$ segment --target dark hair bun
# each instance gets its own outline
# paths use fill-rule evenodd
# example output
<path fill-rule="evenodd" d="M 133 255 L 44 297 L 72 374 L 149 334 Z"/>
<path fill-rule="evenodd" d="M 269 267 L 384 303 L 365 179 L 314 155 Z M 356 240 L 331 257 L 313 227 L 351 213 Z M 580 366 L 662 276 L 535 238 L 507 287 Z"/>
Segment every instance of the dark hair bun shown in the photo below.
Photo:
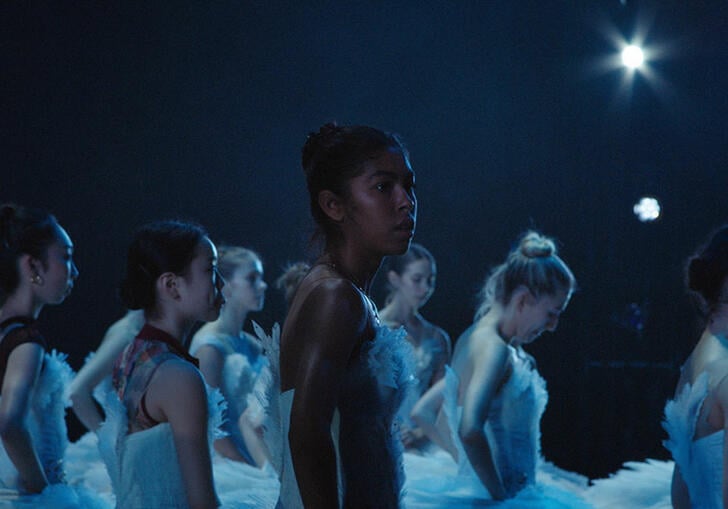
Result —
<path fill-rule="evenodd" d="M 698 250 L 694 256 L 688 260 L 686 272 L 686 283 L 688 288 L 699 295 L 703 300 L 708 310 L 720 300 L 724 282 L 728 276 L 728 224 L 716 231 L 712 236 L 709 242 Z"/>
<path fill-rule="evenodd" d="M 194 257 L 198 245 L 207 234 L 200 225 L 180 221 L 159 221 L 144 225 L 136 231 L 128 250 L 126 272 L 120 287 L 120 296 L 127 309 L 139 309 L 150 310 L 154 308 L 156 301 L 156 282 L 159 276 L 168 272 L 183 274 Z"/>
<path fill-rule="evenodd" d="M 337 137 L 343 130 L 334 122 L 323 124 L 317 132 L 312 132 L 308 135 L 305 143 L 302 149 L 302 168 L 308 177 L 316 162 L 326 155 L 327 150 L 333 146 Z"/>
<path fill-rule="evenodd" d="M 320 127 L 318 131 L 309 134 L 301 151 L 301 163 L 306 179 L 311 214 L 326 241 L 338 240 L 340 233 L 339 228 L 321 209 L 318 202 L 320 191 L 327 190 L 342 196 L 347 194 L 349 181 L 361 172 L 363 164 L 374 159 L 388 150 L 397 150 L 407 159 L 408 153 L 397 135 L 368 126 L 356 125 L 346 125 L 340 126 L 333 122 L 329 122 Z"/>
<path fill-rule="evenodd" d="M 688 287 L 692 290 L 701 293 L 705 292 L 710 285 L 711 280 L 706 261 L 700 258 L 696 257 L 690 260 L 688 264 Z"/>

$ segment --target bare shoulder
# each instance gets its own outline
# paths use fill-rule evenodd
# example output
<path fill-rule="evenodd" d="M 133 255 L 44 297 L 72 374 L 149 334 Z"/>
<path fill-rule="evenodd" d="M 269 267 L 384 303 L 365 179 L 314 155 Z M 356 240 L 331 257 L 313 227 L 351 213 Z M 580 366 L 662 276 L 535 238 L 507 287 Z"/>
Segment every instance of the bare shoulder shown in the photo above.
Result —
<path fill-rule="evenodd" d="M 194 334 L 192 339 L 192 343 L 198 343 L 202 341 L 217 341 L 221 340 L 224 336 L 218 332 L 213 322 L 210 323 L 206 323 Z"/>
<path fill-rule="evenodd" d="M 43 347 L 37 343 L 27 342 L 19 345 L 12 350 L 8 358 L 5 379 L 7 380 L 16 374 L 29 375 L 34 376 L 37 371 L 41 366 L 44 353 Z M 0 380 L 1 385 L 4 380 Z"/>
<path fill-rule="evenodd" d="M 713 384 L 713 390 L 722 407 L 724 408 L 724 413 L 728 413 L 728 360 L 722 360 L 713 363 L 706 369 Z"/>
<path fill-rule="evenodd" d="M 161 364 L 155 373 L 150 383 L 159 387 L 166 391 L 167 388 L 172 393 L 178 391 L 180 392 L 191 389 L 200 388 L 204 389 L 204 380 L 199 370 L 191 363 L 182 359 L 171 359 Z"/>
<path fill-rule="evenodd" d="M 146 406 L 151 417 L 161 422 L 169 421 L 173 427 L 186 420 L 192 420 L 205 417 L 207 413 L 207 393 L 202 375 L 194 365 L 182 359 L 171 359 L 161 364 L 150 382 L 146 395 Z"/>
<path fill-rule="evenodd" d="M 368 313 L 362 294 L 351 282 L 343 278 L 325 277 L 315 281 L 301 292 L 302 300 L 295 316 L 291 317 L 300 324 L 313 324 L 317 330 L 339 330 L 346 333 L 354 333 L 361 332 L 366 325 Z"/>
<path fill-rule="evenodd" d="M 448 358 L 451 356 L 452 350 L 452 344 L 449 336 L 443 329 L 428 321 L 423 317 L 421 317 L 423 328 L 423 339 L 428 342 L 431 348 Z"/>
<path fill-rule="evenodd" d="M 509 353 L 508 345 L 489 327 L 476 327 L 470 336 L 470 355 L 476 363 L 486 363 L 491 365 L 506 364 Z"/>
<path fill-rule="evenodd" d="M 433 324 L 429 324 L 431 328 L 431 335 L 435 341 L 439 342 L 442 345 L 447 347 L 448 351 L 451 349 L 451 341 L 450 337 L 445 330 Z"/>

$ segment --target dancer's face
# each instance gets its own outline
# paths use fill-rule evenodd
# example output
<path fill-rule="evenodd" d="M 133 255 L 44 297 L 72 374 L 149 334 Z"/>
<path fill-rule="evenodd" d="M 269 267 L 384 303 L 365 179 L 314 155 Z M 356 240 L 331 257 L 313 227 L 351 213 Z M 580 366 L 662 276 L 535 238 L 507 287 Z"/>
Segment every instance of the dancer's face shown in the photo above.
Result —
<path fill-rule="evenodd" d="M 186 315 L 198 321 L 215 321 L 219 315 L 220 309 L 224 301 L 221 290 L 224 285 L 224 280 L 219 274 L 217 268 L 217 251 L 213 243 L 206 236 L 198 245 L 195 251 L 195 255 L 184 275 L 180 276 L 177 287 L 180 297 L 180 303 Z"/>
<path fill-rule="evenodd" d="M 38 300 L 45 304 L 60 304 L 70 293 L 79 274 L 78 270 L 73 260 L 73 254 L 74 246 L 68 234 L 62 227 L 58 226 L 56 240 L 48 246 L 44 261 L 38 260 L 31 260 L 32 276 L 38 276 L 39 283 L 34 285 L 35 292 Z"/>
<path fill-rule="evenodd" d="M 423 258 L 409 263 L 405 268 L 401 275 L 393 271 L 389 273 L 390 282 L 400 297 L 413 308 L 417 309 L 425 305 L 434 292 L 436 273 L 429 259 Z"/>
<path fill-rule="evenodd" d="M 349 181 L 349 194 L 344 203 L 345 215 L 341 224 L 346 242 L 359 246 L 364 250 L 380 256 L 400 254 L 406 252 L 414 234 L 416 219 L 416 199 L 414 191 L 414 174 L 409 163 L 398 150 L 388 150 L 376 158 L 364 163 L 362 173 Z"/>
<path fill-rule="evenodd" d="M 533 341 L 539 337 L 545 331 L 552 332 L 556 330 L 561 315 L 567 307 L 571 295 L 570 291 L 561 290 L 554 295 L 541 295 L 539 298 L 529 294 L 521 311 L 517 336 L 523 340 L 522 343 L 528 343 Z"/>
<path fill-rule="evenodd" d="M 265 292 L 268 286 L 263 277 L 263 269 L 261 261 L 257 257 L 239 265 L 235 270 L 231 278 L 227 280 L 224 292 L 227 300 L 227 305 L 238 305 L 243 309 L 247 311 L 259 311 L 264 307 Z"/>

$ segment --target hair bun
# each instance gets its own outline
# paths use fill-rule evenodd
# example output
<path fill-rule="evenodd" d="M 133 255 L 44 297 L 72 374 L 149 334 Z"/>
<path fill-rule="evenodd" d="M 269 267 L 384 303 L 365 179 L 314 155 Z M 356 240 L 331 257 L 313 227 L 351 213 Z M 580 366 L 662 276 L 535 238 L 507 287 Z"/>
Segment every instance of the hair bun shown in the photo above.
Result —
<path fill-rule="evenodd" d="M 0 246 L 4 248 L 9 248 L 11 243 L 10 240 L 10 235 L 11 225 L 16 215 L 16 207 L 11 204 L 5 204 L 0 207 Z"/>
<path fill-rule="evenodd" d="M 704 290 L 707 276 L 707 268 L 705 260 L 698 257 L 693 257 L 688 264 L 687 273 L 688 285 L 689 289 L 700 293 Z"/>
<path fill-rule="evenodd" d="M 708 312 L 721 298 L 724 283 L 728 274 L 728 225 L 724 225 L 712 234 L 708 243 L 700 247 L 692 257 L 688 259 L 686 270 L 686 286 L 701 297 L 703 306 Z"/>
<path fill-rule="evenodd" d="M 312 132 L 308 134 L 306 141 L 302 149 L 302 166 L 307 174 L 311 164 L 318 160 L 321 154 L 332 145 L 334 141 L 343 129 L 334 122 L 330 122 L 323 125 L 319 128 L 318 132 Z"/>
<path fill-rule="evenodd" d="M 528 231 L 521 239 L 519 246 L 519 250 L 522 255 L 529 258 L 537 258 L 548 257 L 556 254 L 556 247 L 553 241 L 550 239 L 533 231 Z"/>

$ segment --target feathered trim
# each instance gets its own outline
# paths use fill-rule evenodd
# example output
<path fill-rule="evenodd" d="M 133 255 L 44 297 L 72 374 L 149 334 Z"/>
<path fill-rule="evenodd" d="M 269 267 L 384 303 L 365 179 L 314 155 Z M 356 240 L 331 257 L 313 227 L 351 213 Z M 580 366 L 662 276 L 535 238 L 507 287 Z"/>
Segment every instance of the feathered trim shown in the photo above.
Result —
<path fill-rule="evenodd" d="M 417 381 L 415 374 L 415 358 L 411 344 L 407 340 L 407 334 L 403 326 L 393 330 L 382 325 L 378 330 L 368 352 L 368 362 L 369 368 L 376 378 L 379 385 L 396 391 L 397 397 L 395 415 L 406 399 L 410 397 L 416 391 Z M 405 494 L 404 486 L 405 482 L 404 460 L 403 456 L 404 448 L 396 428 L 397 423 L 393 421 L 393 428 L 390 432 L 389 449 L 396 466 L 396 476 L 395 485 L 400 502 L 404 502 Z"/>
<path fill-rule="evenodd" d="M 253 320 L 253 328 L 262 345 L 264 354 L 268 360 L 268 368 L 262 371 L 253 389 L 251 396 L 257 403 L 257 407 L 266 414 L 263 423 L 263 437 L 270 454 L 271 463 L 276 472 L 281 475 L 283 467 L 284 452 L 283 429 L 279 404 L 281 388 L 280 383 L 280 327 L 278 323 L 273 324 L 270 335 L 266 334 L 262 327 Z"/>
<path fill-rule="evenodd" d="M 648 459 L 644 462 L 633 461 L 625 463 L 622 469 L 604 479 L 595 480 L 586 492 L 585 499 L 597 509 L 603 509 L 631 507 L 645 509 L 671 509 L 671 485 L 674 462 Z"/>
<path fill-rule="evenodd" d="M 111 480 L 112 488 L 114 493 L 119 493 L 120 487 L 120 475 L 121 475 L 119 463 L 123 438 L 127 434 L 128 424 L 127 411 L 115 392 L 112 391 L 106 394 L 106 398 L 103 402 L 103 408 L 106 418 L 99 428 L 97 433 L 98 437 L 98 446 L 100 455 L 106 467 Z"/>
<path fill-rule="evenodd" d="M 699 480 L 693 478 L 696 469 L 690 467 L 692 460 L 692 444 L 698 417 L 705 399 L 708 393 L 709 376 L 708 372 L 703 372 L 698 376 L 693 385 L 685 384 L 676 398 L 667 403 L 665 409 L 665 418 L 662 425 L 669 437 L 663 441 L 664 447 L 670 451 L 675 461 L 680 468 L 684 479 L 688 486 L 696 486 L 700 484 Z"/>
<path fill-rule="evenodd" d="M 68 387 L 73 376 L 73 371 L 67 363 L 65 354 L 53 350 L 45 354 L 42 371 L 32 397 L 31 410 L 34 418 L 29 420 L 28 424 L 29 430 L 34 438 L 34 445 L 50 483 L 64 482 L 65 478 L 62 462 L 68 443 L 67 430 L 65 420 L 65 408 L 71 405 L 68 396 Z"/>
<path fill-rule="evenodd" d="M 227 432 L 223 430 L 224 413 L 227 407 L 227 403 L 219 389 L 206 386 L 207 391 L 208 413 L 208 442 L 211 448 L 214 440 L 227 436 Z"/>

